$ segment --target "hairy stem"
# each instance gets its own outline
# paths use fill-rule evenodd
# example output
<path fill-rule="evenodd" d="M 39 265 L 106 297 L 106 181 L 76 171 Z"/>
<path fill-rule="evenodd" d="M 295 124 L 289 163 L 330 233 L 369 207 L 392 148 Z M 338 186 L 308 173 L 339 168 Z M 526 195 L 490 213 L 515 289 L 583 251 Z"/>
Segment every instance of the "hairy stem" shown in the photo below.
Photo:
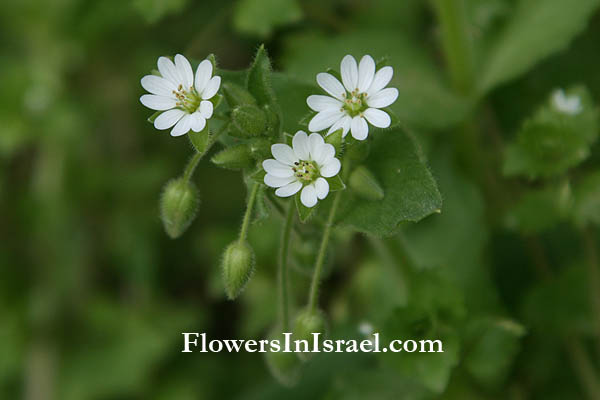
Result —
<path fill-rule="evenodd" d="M 247 233 L 254 205 L 260 185 L 255 182 L 252 187 L 248 201 L 247 206 L 242 225 L 239 238 L 240 242 L 246 241 Z"/>
<path fill-rule="evenodd" d="M 206 148 L 203 152 L 198 152 L 196 151 L 188 163 L 184 171 L 183 175 L 183 179 L 187 182 L 192 177 L 195 170 L 197 166 L 203 157 L 208 153 L 211 148 L 216 142 L 219 136 L 226 130 L 229 125 L 228 123 L 224 123 L 221 127 L 213 136 L 210 140 Z"/>
<path fill-rule="evenodd" d="M 282 231 L 279 256 L 278 282 L 279 286 L 280 316 L 280 322 L 284 333 L 289 331 L 289 312 L 288 279 L 288 262 L 289 244 L 294 220 L 295 204 L 293 201 L 289 201 L 288 209 L 286 215 Z"/>

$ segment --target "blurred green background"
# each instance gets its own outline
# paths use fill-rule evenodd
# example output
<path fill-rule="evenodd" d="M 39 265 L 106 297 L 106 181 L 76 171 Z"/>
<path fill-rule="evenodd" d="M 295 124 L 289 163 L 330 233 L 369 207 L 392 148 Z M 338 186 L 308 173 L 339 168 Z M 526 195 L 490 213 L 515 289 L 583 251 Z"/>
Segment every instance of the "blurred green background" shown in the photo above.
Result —
<path fill-rule="evenodd" d="M 598 224 L 600 220 L 600 150 L 594 142 L 598 129 L 595 99 L 600 98 L 600 19 L 597 0 L 526 0 L 238 0 L 3 0 L 0 4 L 0 399 L 301 399 L 600 399 L 599 350 Z M 417 224 L 404 225 L 392 238 L 379 239 L 337 230 L 329 255 L 321 305 L 328 315 L 333 338 L 361 337 L 360 324 L 368 323 L 388 338 L 425 337 L 432 332 L 444 339 L 446 354 L 385 355 L 351 354 L 318 356 L 304 367 L 299 385 L 290 389 L 277 384 L 259 354 L 182 354 L 181 331 L 206 332 L 210 338 L 263 338 L 276 320 L 276 259 L 280 219 L 275 215 L 253 228 L 249 238 L 257 255 L 257 271 L 243 295 L 235 302 L 225 300 L 218 264 L 223 248 L 236 237 L 244 207 L 245 190 L 239 173 L 222 170 L 203 160 L 195 175 L 202 201 L 196 221 L 181 239 L 170 240 L 162 230 L 157 201 L 164 183 L 180 174 L 192 150 L 187 140 L 156 131 L 145 119 L 153 113 L 139 104 L 140 78 L 154 68 L 158 56 L 179 53 L 198 60 L 214 52 L 222 69 L 246 69 L 260 43 L 265 43 L 277 69 L 313 85 L 316 72 L 338 67 L 343 54 L 387 56 L 396 73 L 392 84 L 401 92 L 394 111 L 420 144 L 444 199 L 443 211 Z M 577 86 L 591 119 L 574 126 L 550 121 L 528 143 L 523 121 L 531 119 L 556 88 Z M 308 287 L 315 242 L 294 242 L 292 283 L 297 306 Z M 534 160 L 509 163 L 506 147 L 532 153 Z M 593 139 L 574 142 L 570 129 L 588 134 Z"/>

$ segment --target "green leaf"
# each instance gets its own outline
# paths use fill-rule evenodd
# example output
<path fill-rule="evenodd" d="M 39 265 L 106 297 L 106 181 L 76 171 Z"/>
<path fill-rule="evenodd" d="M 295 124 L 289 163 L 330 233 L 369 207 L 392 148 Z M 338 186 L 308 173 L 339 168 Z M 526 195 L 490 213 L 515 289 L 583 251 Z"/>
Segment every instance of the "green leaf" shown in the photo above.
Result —
<path fill-rule="evenodd" d="M 339 175 L 330 178 L 326 178 L 327 181 L 329 185 L 329 191 L 332 192 L 343 190 L 347 187 L 346 186 L 343 181 Z"/>
<path fill-rule="evenodd" d="M 399 128 L 395 128 L 377 135 L 373 142 L 369 159 L 365 164 L 383 188 L 385 196 L 381 201 L 373 201 L 355 198 L 345 200 L 345 210 L 341 212 L 343 223 L 363 232 L 381 236 L 390 235 L 396 230 L 399 224 L 409 221 L 417 221 L 441 209 L 442 200 L 435 181 L 416 147 L 414 140 L 407 132 Z"/>
<path fill-rule="evenodd" d="M 526 72 L 536 64 L 550 55 L 566 47 L 575 36 L 583 30 L 600 3 L 600 0 L 581 0 L 575 1 L 553 0 L 519 0 L 510 19 L 503 30 L 498 36 L 485 57 L 479 84 L 480 90 L 483 93 Z"/>
<path fill-rule="evenodd" d="M 600 225 L 600 171 L 596 171 L 586 175 L 574 185 L 574 196 L 573 217 L 576 224 L 580 226 L 584 226 L 589 223 Z"/>
<path fill-rule="evenodd" d="M 156 22 L 170 14 L 174 14 L 182 10 L 188 2 L 188 0 L 134 0 L 132 4 L 136 11 L 140 13 L 148 22 L 152 23 Z"/>
<path fill-rule="evenodd" d="M 503 170 L 504 174 L 509 176 L 516 175 L 526 176 L 530 178 L 545 177 L 560 175 L 585 160 L 590 155 L 590 145 L 596 140 L 600 126 L 598 110 L 592 102 L 586 89 L 579 87 L 567 91 L 565 95 L 570 99 L 579 100 L 581 105 L 581 110 L 576 113 L 571 114 L 560 109 L 556 104 L 557 91 L 552 93 L 548 102 L 537 111 L 532 118 L 526 120 L 519 132 L 515 141 L 507 146 Z"/>
<path fill-rule="evenodd" d="M 258 36 L 263 38 L 269 36 L 276 28 L 299 21 L 302 17 L 302 11 L 297 0 L 242 0 L 238 2 L 234 11 L 233 22 L 235 29 L 240 32 Z"/>
<path fill-rule="evenodd" d="M 190 141 L 194 147 L 199 153 L 204 154 L 206 151 L 211 141 L 211 137 L 208 120 L 205 128 L 199 132 L 189 131 L 187 135 Z"/>
<path fill-rule="evenodd" d="M 309 33 L 292 35 L 286 40 L 282 60 L 285 70 L 306 82 L 314 85 L 316 81 L 316 74 L 331 68 L 339 70 L 342 59 L 347 53 L 359 58 L 368 53 L 376 59 L 384 56 L 389 56 L 389 65 L 394 68 L 394 76 L 389 86 L 399 88 L 399 97 L 391 108 L 402 122 L 412 128 L 428 130 L 442 129 L 460 122 L 469 112 L 471 105 L 468 100 L 455 94 L 448 85 L 436 64 L 427 51 L 405 33 L 398 30 L 380 28 L 347 32 L 333 38 L 329 35 Z M 312 94 L 322 94 L 321 90 L 317 88 Z"/>
<path fill-rule="evenodd" d="M 313 207 L 309 208 L 303 205 L 300 198 L 300 193 L 302 192 L 298 192 L 295 197 L 296 208 L 297 208 L 299 218 L 302 223 L 304 223 L 310 218 L 317 207 L 317 204 Z"/>
<path fill-rule="evenodd" d="M 361 165 L 356 168 L 351 174 L 349 180 L 349 186 L 357 195 L 368 200 L 377 201 L 383 199 L 385 194 L 380 184 L 371 172 L 365 167 Z"/>

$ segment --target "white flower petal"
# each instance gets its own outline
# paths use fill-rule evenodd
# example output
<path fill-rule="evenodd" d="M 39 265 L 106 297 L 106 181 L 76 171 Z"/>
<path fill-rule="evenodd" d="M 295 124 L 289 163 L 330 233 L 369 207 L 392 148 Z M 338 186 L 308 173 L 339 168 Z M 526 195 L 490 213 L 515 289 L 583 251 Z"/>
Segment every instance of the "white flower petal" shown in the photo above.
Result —
<path fill-rule="evenodd" d="M 339 81 L 339 80 L 332 75 L 328 73 L 318 73 L 317 76 L 317 82 L 321 88 L 322 88 L 328 93 L 339 100 L 343 100 L 346 93 L 346 91 L 343 86 Z"/>
<path fill-rule="evenodd" d="M 161 75 L 172 83 L 177 87 L 181 84 L 183 84 L 182 80 L 175 65 L 169 58 L 165 57 L 159 57 L 157 64 L 159 71 Z"/>
<path fill-rule="evenodd" d="M 155 128 L 161 130 L 169 129 L 174 125 L 184 116 L 185 112 L 179 109 L 172 109 L 162 113 L 155 119 L 154 124 Z"/>
<path fill-rule="evenodd" d="M 287 197 L 291 196 L 295 194 L 302 188 L 302 184 L 300 182 L 296 181 L 295 181 L 279 188 L 275 191 L 275 194 L 280 197 Z"/>
<path fill-rule="evenodd" d="M 302 160 L 308 160 L 310 156 L 308 135 L 303 131 L 298 131 L 294 136 L 292 140 L 293 149 L 297 157 Z"/>
<path fill-rule="evenodd" d="M 183 135 L 189 132 L 191 128 L 192 116 L 189 114 L 185 114 L 179 121 L 172 130 L 170 134 L 175 137 Z"/>
<path fill-rule="evenodd" d="M 388 85 L 391 80 L 393 76 L 393 68 L 389 66 L 385 66 L 378 71 L 375 75 L 373 81 L 367 91 L 367 94 L 370 95 L 376 93 Z"/>
<path fill-rule="evenodd" d="M 330 109 L 339 109 L 343 106 L 342 102 L 334 98 L 328 96 L 320 95 L 312 95 L 307 98 L 307 103 L 309 107 L 313 110 L 318 112 Z"/>
<path fill-rule="evenodd" d="M 313 184 L 305 186 L 302 190 L 301 195 L 301 201 L 303 205 L 309 208 L 315 206 L 317 202 L 317 198 L 316 191 L 314 184 Z"/>
<path fill-rule="evenodd" d="M 295 174 L 291 167 L 278 161 L 274 159 L 268 159 L 263 161 L 262 166 L 265 171 L 269 174 L 274 176 L 284 178 L 291 177 Z"/>
<path fill-rule="evenodd" d="M 291 166 L 299 160 L 295 153 L 291 147 L 285 144 L 278 143 L 271 146 L 271 151 L 276 160 L 285 164 Z"/>
<path fill-rule="evenodd" d="M 158 95 L 169 97 L 174 97 L 173 91 L 177 89 L 175 85 L 170 81 L 164 78 L 153 75 L 146 75 L 141 80 L 141 84 L 144 89 L 153 94 Z"/>
<path fill-rule="evenodd" d="M 358 140 L 365 140 L 368 135 L 368 125 L 365 119 L 359 116 L 355 116 L 352 121 L 351 126 L 351 133 L 354 138 Z"/>
<path fill-rule="evenodd" d="M 267 173 L 264 178 L 264 182 L 267 186 L 271 187 L 276 188 L 282 187 L 295 182 L 299 183 L 301 183 L 296 181 L 295 177 L 277 177 L 273 175 Z"/>
<path fill-rule="evenodd" d="M 398 96 L 398 89 L 394 88 L 387 88 L 373 94 L 369 96 L 366 100 L 369 107 L 377 108 L 381 108 L 386 107 L 390 105 L 395 102 Z"/>
<path fill-rule="evenodd" d="M 318 199 L 322 200 L 326 198 L 329 192 L 329 185 L 326 179 L 325 179 L 321 177 L 315 181 L 314 185 L 316 190 L 316 194 L 318 198 Z"/>
<path fill-rule="evenodd" d="M 326 162 L 324 166 L 320 168 L 320 172 L 322 177 L 328 178 L 332 177 L 338 174 L 341 168 L 341 164 L 339 160 L 337 158 L 333 158 Z"/>
<path fill-rule="evenodd" d="M 350 129 L 352 119 L 353 118 L 347 115 L 346 115 L 335 123 L 329 130 L 327 134 L 328 135 L 340 129 L 342 129 L 342 137 L 346 136 Z"/>
<path fill-rule="evenodd" d="M 199 132 L 203 130 L 205 128 L 206 124 L 206 120 L 198 111 L 192 114 L 191 115 L 191 121 L 190 125 L 191 129 L 195 132 Z"/>
<path fill-rule="evenodd" d="M 313 159 L 317 164 L 320 168 L 331 159 L 335 157 L 335 148 L 333 145 L 326 143 L 320 147 L 320 153 L 317 159 L 313 157 Z"/>
<path fill-rule="evenodd" d="M 182 82 L 184 89 L 188 90 L 193 87 L 194 79 L 193 71 L 191 66 L 188 60 L 182 54 L 177 54 L 174 58 L 176 68 L 179 74 L 182 79 Z"/>
<path fill-rule="evenodd" d="M 376 127 L 381 128 L 388 128 L 391 123 L 391 119 L 389 115 L 385 112 L 381 110 L 373 108 L 369 108 L 364 112 L 364 116 L 370 124 Z"/>
<path fill-rule="evenodd" d="M 210 79 L 202 93 L 202 99 L 207 100 L 211 98 L 216 94 L 219 89 L 221 81 L 221 77 L 217 76 L 215 76 Z"/>
<path fill-rule="evenodd" d="M 198 109 L 200 113 L 205 119 L 208 119 L 212 117 L 213 113 L 213 103 L 209 101 L 204 100 L 203 102 L 202 100 Z"/>
<path fill-rule="evenodd" d="M 354 91 L 357 87 L 358 83 L 358 69 L 356 61 L 354 57 L 350 55 L 346 55 L 341 62 L 341 74 L 343 83 L 347 91 L 350 92 Z"/>
<path fill-rule="evenodd" d="M 212 76 L 212 69 L 213 71 L 212 63 L 208 60 L 203 60 L 198 66 L 195 76 L 195 88 L 198 93 L 202 93 Z"/>
<path fill-rule="evenodd" d="M 323 151 L 323 147 L 325 144 L 323 137 L 317 133 L 313 133 L 308 137 L 309 145 L 310 159 L 315 160 L 320 158 Z"/>
<path fill-rule="evenodd" d="M 309 130 L 313 132 L 317 132 L 322 130 L 328 128 L 334 124 L 346 114 L 339 109 L 330 109 L 328 110 L 322 111 L 317 114 L 313 117 L 309 123 Z"/>
<path fill-rule="evenodd" d="M 173 98 L 163 96 L 147 94 L 140 97 L 140 102 L 145 106 L 151 109 L 160 111 L 172 109 L 176 106 L 177 101 Z"/>
<path fill-rule="evenodd" d="M 364 55 L 361 60 L 358 69 L 358 88 L 360 92 L 366 92 L 372 84 L 375 74 L 376 65 L 373 59 L 370 55 Z"/>

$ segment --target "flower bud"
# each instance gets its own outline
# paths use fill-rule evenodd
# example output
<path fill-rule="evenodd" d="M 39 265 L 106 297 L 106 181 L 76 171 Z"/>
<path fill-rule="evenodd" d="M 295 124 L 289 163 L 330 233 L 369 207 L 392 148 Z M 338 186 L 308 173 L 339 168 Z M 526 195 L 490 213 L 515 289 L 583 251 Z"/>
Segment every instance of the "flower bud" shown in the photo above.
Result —
<path fill-rule="evenodd" d="M 221 89 L 227 102 L 232 109 L 238 106 L 247 104 L 256 105 L 256 100 L 251 93 L 244 88 L 240 86 L 230 82 L 226 82 L 222 84 Z"/>
<path fill-rule="evenodd" d="M 264 111 L 254 105 L 247 104 L 235 107 L 232 111 L 231 116 L 231 122 L 229 130 L 229 135 L 240 138 L 246 138 L 264 135 L 266 131 L 267 118 Z"/>
<path fill-rule="evenodd" d="M 382 187 L 372 173 L 364 166 L 358 166 L 350 175 L 348 183 L 350 189 L 358 195 L 368 200 L 381 200 L 384 196 L 384 192 Z"/>
<path fill-rule="evenodd" d="M 282 333 L 278 333 L 275 329 L 268 337 L 271 343 L 275 340 L 278 340 L 280 347 L 280 352 L 269 351 L 265 353 L 265 359 L 268 369 L 276 380 L 281 384 L 288 387 L 294 386 L 298 381 L 300 377 L 300 371 L 301 363 L 297 356 L 292 352 L 283 352 L 284 348 L 285 338 Z"/>
<path fill-rule="evenodd" d="M 230 300 L 237 298 L 244 288 L 254 271 L 254 253 L 248 242 L 236 241 L 228 246 L 225 250 L 222 261 L 222 270 L 225 289 L 227 296 Z"/>
<path fill-rule="evenodd" d="M 251 150 L 248 144 L 242 144 L 240 145 L 232 146 L 225 149 L 214 155 L 210 160 L 217 166 L 228 169 L 242 169 L 250 167 L 255 163 L 252 157 Z"/>
<path fill-rule="evenodd" d="M 313 333 L 320 333 L 319 340 L 321 341 L 326 334 L 327 326 L 325 318 L 322 312 L 318 310 L 314 311 L 307 309 L 301 311 L 296 318 L 293 333 L 293 340 L 306 340 L 309 345 L 309 349 L 312 349 L 314 340 Z M 304 361 L 308 360 L 311 357 L 312 353 L 308 352 L 299 352 L 297 354 L 300 359 Z"/>
<path fill-rule="evenodd" d="M 166 232 L 170 237 L 174 239 L 180 236 L 189 226 L 195 217 L 199 202 L 199 197 L 198 190 L 192 182 L 183 178 L 178 178 L 168 182 L 162 194 L 160 202 L 161 218 Z"/>

